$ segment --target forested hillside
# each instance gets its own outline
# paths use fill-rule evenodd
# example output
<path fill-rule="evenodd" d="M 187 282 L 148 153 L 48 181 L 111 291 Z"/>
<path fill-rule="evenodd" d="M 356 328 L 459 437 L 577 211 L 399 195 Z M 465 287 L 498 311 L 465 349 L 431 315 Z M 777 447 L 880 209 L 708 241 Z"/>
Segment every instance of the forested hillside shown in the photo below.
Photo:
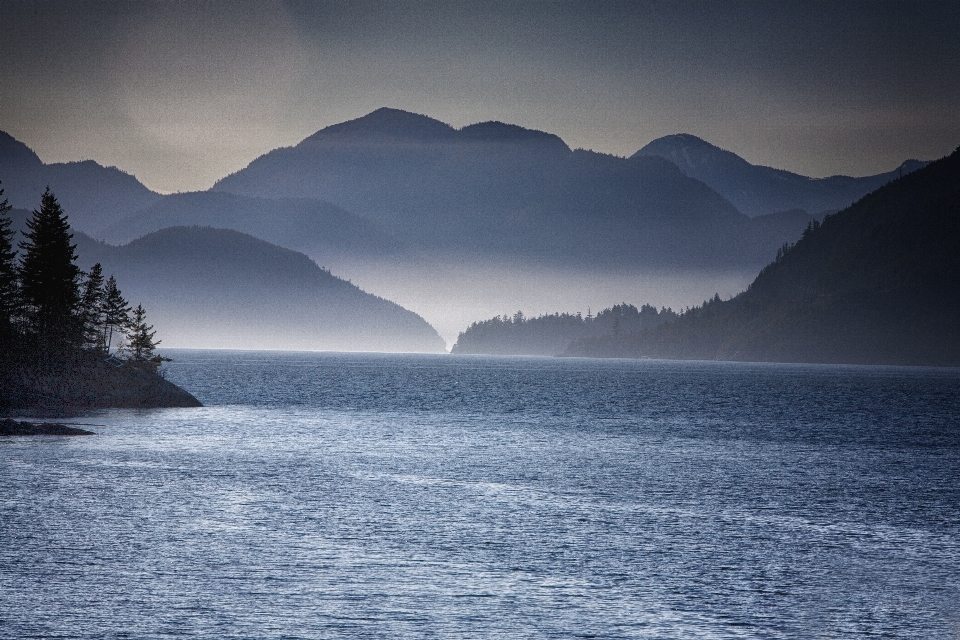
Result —
<path fill-rule="evenodd" d="M 835 215 L 827 217 L 821 225 L 813 223 L 796 244 L 783 247 L 775 261 L 763 269 L 747 291 L 728 301 L 715 300 L 667 325 L 628 336 L 585 339 L 572 346 L 568 354 L 601 356 L 886 364 L 960 365 L 960 222 L 960 149 L 951 155 L 883 187 Z"/>

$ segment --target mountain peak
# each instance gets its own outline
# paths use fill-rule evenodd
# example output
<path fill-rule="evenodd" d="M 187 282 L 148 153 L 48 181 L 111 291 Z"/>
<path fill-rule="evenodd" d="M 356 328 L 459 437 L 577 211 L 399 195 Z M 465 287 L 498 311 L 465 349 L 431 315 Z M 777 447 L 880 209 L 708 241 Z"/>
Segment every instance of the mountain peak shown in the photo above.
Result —
<path fill-rule="evenodd" d="M 451 138 L 457 132 L 452 127 L 442 122 L 426 116 L 388 107 L 382 107 L 357 119 L 329 126 L 306 138 L 297 146 L 302 146 L 329 140 L 344 139 L 373 138 L 427 142 Z"/>
<path fill-rule="evenodd" d="M 4 131 L 0 131 L 0 164 L 6 164 L 24 166 L 34 165 L 39 167 L 43 164 L 39 157 L 26 145 Z"/>
<path fill-rule="evenodd" d="M 682 133 L 678 133 L 669 135 L 656 139 L 647 145 L 647 147 L 659 145 L 667 145 L 689 147 L 701 147 L 713 149 L 717 149 L 718 147 L 692 134 Z"/>
<path fill-rule="evenodd" d="M 725 161 L 745 165 L 750 164 L 734 153 L 724 150 L 698 137 L 691 134 L 680 133 L 661 137 L 652 141 L 635 153 L 633 157 L 654 155 L 667 158 L 689 175 L 691 169 L 707 162 Z"/>
<path fill-rule="evenodd" d="M 659 138 L 646 145 L 631 157 L 659 156 L 672 162 L 686 175 L 703 182 L 726 198 L 742 212 L 751 217 L 793 209 L 803 209 L 818 216 L 821 212 L 842 209 L 869 192 L 898 177 L 913 172 L 927 163 L 909 159 L 892 172 L 858 178 L 835 176 L 815 179 L 780 169 L 752 164 L 734 153 L 720 148 L 690 134 L 676 134 Z"/>
<path fill-rule="evenodd" d="M 466 126 L 459 130 L 458 137 L 463 140 L 486 142 L 508 142 L 532 144 L 545 147 L 551 147 L 565 151 L 571 150 L 559 136 L 541 131 L 527 128 L 512 124 L 508 124 L 498 121 L 487 121 Z"/>

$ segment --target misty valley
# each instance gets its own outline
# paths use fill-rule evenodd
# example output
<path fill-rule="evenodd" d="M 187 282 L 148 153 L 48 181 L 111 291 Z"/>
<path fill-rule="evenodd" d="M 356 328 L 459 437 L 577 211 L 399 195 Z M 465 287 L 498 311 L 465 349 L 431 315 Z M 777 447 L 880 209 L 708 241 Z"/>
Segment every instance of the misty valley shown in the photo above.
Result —
<path fill-rule="evenodd" d="M 570 148 L 556 135 L 493 121 L 456 129 L 426 116 L 384 107 L 358 119 L 327 127 L 296 145 L 267 153 L 204 192 L 161 195 L 150 191 L 129 174 L 88 161 L 47 165 L 10 135 L 0 134 L 0 184 L 11 204 L 11 229 L 22 232 L 38 194 L 48 185 L 67 214 L 81 270 L 101 263 L 133 300 L 143 303 L 168 347 L 483 353 L 905 364 L 958 364 L 959 358 L 955 205 L 956 154 L 933 164 L 909 159 L 891 172 L 863 178 L 836 177 L 816 179 L 751 164 L 694 136 L 677 135 L 656 139 L 627 159 Z M 600 323 L 574 330 L 572 316 L 609 313 L 628 306 L 672 309 L 667 325 Z M 515 317 L 519 311 L 541 336 L 525 344 L 501 322 L 496 339 L 491 319 Z"/>

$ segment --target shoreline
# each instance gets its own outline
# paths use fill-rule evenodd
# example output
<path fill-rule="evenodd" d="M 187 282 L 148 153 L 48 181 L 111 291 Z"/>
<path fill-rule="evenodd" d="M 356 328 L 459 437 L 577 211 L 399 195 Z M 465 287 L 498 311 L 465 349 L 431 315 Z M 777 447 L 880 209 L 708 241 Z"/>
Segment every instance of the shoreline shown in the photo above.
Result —
<path fill-rule="evenodd" d="M 94 432 L 55 422 L 37 422 L 19 421 L 4 417 L 0 422 L 0 437 L 17 436 L 34 436 L 38 435 L 59 436 L 75 436 L 98 435 Z"/>

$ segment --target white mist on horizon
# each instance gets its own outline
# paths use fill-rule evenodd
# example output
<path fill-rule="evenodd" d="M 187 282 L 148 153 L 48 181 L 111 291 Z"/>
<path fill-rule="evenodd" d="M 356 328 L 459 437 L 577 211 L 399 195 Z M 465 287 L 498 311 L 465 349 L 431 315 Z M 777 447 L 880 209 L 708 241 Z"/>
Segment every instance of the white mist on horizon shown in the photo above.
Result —
<path fill-rule="evenodd" d="M 446 342 L 448 351 L 456 343 L 458 336 L 473 322 L 486 320 L 498 315 L 513 315 L 520 310 L 527 318 L 558 312 L 592 314 L 620 303 L 669 307 L 676 311 L 697 305 L 717 294 L 725 300 L 743 291 L 756 276 L 756 271 L 640 271 L 620 273 L 588 269 L 561 269 L 466 259 L 457 261 L 451 259 L 398 264 L 344 259 L 331 262 L 328 258 L 323 264 L 339 277 L 347 279 L 365 291 L 392 301 L 418 314 L 433 326 Z"/>

